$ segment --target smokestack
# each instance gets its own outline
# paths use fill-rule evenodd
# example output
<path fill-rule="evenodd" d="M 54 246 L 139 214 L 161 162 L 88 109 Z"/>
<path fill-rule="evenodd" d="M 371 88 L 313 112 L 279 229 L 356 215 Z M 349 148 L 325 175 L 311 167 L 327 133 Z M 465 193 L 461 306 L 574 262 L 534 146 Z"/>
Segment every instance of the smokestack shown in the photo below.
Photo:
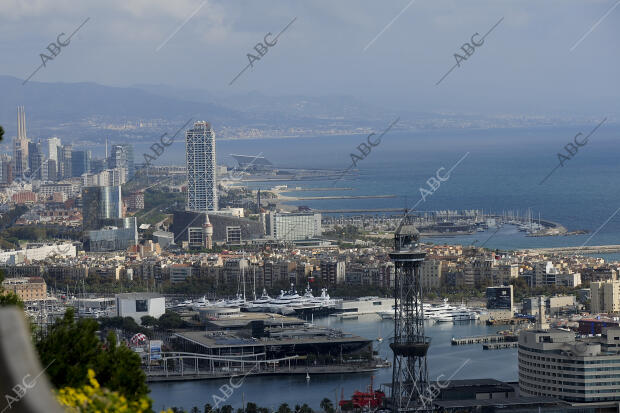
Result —
<path fill-rule="evenodd" d="M 23 134 L 22 131 L 22 125 L 21 106 L 18 106 L 17 109 L 17 138 L 18 140 L 22 139 Z"/>

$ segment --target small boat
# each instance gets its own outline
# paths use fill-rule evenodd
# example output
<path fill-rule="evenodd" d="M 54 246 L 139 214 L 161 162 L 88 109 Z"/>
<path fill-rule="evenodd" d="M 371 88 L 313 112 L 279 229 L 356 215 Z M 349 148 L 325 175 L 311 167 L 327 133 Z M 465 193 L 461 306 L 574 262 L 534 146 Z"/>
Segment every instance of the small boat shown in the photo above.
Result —
<path fill-rule="evenodd" d="M 382 342 L 383 340 L 383 338 L 382 337 L 378 337 L 377 340 L 377 342 Z"/>

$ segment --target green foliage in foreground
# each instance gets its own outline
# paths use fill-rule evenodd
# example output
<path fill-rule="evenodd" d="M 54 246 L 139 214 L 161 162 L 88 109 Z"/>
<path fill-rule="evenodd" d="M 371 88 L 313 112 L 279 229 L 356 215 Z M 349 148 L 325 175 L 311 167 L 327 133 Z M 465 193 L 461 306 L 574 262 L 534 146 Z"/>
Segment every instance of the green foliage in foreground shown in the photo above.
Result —
<path fill-rule="evenodd" d="M 46 371 L 53 385 L 59 388 L 68 387 L 79 388 L 89 383 L 88 370 L 93 369 L 101 385 L 124 396 L 129 400 L 137 400 L 148 394 L 145 375 L 140 367 L 140 357 L 125 346 L 118 346 L 115 334 L 110 332 L 105 343 L 100 342 L 96 334 L 100 326 L 94 319 L 81 319 L 76 322 L 74 318 L 74 310 L 69 308 L 62 319 L 57 321 L 46 336 L 42 339 L 36 345 L 43 366 L 49 366 Z"/>
<path fill-rule="evenodd" d="M 17 306 L 23 308 L 24 304 L 18 295 L 12 292 L 6 290 L 0 286 L 0 302 L 0 307 L 11 306 Z M 4 271 L 0 269 L 0 285 L 4 279 Z"/>

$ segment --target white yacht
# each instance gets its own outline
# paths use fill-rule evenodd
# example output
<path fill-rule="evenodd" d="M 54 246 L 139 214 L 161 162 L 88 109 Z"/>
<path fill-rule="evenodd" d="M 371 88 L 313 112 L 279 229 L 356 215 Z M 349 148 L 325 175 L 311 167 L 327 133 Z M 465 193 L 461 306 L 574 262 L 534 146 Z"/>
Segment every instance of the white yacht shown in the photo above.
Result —
<path fill-rule="evenodd" d="M 210 302 L 206 299 L 206 295 L 192 303 L 190 300 L 190 304 L 185 306 L 191 307 L 194 311 L 195 310 L 209 306 L 210 306 Z"/>
<path fill-rule="evenodd" d="M 433 319 L 438 323 L 448 322 L 467 321 L 475 320 L 479 318 L 479 315 L 474 311 L 468 309 L 464 307 L 460 307 L 458 308 L 454 308 L 450 310 L 446 310 L 439 313 L 435 314 Z"/>
<path fill-rule="evenodd" d="M 263 289 L 262 295 L 258 298 L 252 301 L 245 304 L 244 307 L 247 311 L 254 312 L 269 311 L 270 307 L 270 303 L 272 299 L 267 293 L 266 289 Z"/>

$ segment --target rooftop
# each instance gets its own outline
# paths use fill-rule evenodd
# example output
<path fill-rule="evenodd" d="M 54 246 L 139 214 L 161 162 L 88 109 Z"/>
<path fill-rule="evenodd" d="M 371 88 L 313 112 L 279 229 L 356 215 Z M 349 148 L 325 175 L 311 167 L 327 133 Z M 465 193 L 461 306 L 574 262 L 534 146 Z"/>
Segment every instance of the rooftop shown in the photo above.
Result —
<path fill-rule="evenodd" d="M 202 346 L 213 349 L 235 347 L 249 347 L 275 345 L 275 346 L 286 345 L 327 343 L 331 344 L 369 342 L 372 341 L 362 337 L 333 330 L 304 328 L 302 329 L 292 329 L 288 330 L 291 334 L 299 333 L 300 338 L 277 338 L 265 337 L 260 339 L 252 338 L 246 338 L 232 332 L 226 331 L 210 331 L 205 333 L 204 331 L 188 331 L 174 333 L 176 336 Z M 321 335 L 311 336 L 312 332 Z"/>

